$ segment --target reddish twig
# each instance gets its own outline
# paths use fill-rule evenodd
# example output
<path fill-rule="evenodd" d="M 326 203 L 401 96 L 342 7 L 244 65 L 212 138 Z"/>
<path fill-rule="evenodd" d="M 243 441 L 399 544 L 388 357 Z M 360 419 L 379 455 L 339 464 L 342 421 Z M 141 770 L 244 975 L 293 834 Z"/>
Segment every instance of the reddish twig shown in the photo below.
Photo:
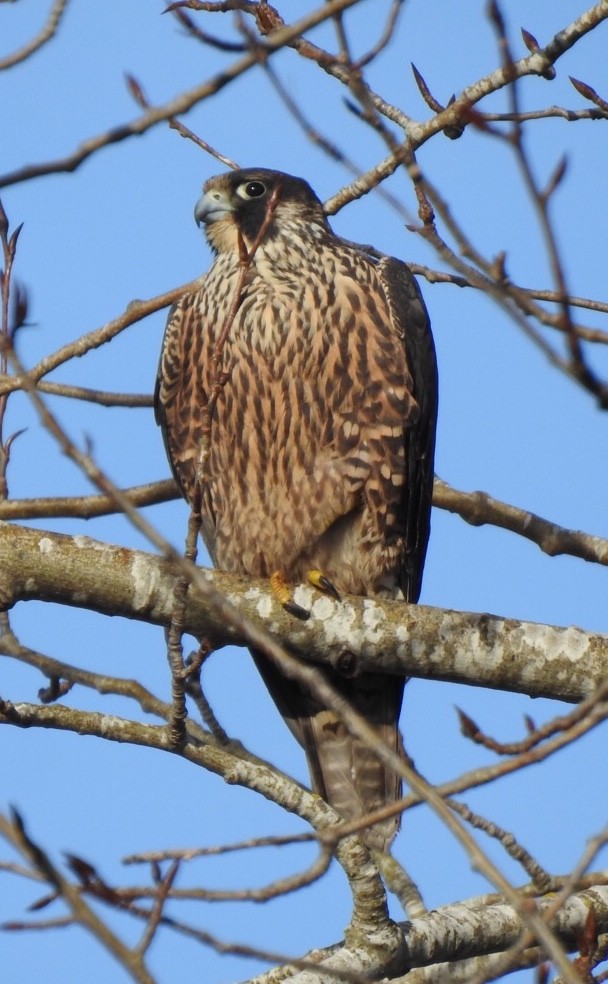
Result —
<path fill-rule="evenodd" d="M 0 240 L 4 265 L 0 272 L 1 313 L 0 318 L 0 373 L 6 376 L 8 368 L 8 353 L 12 348 L 16 332 L 25 322 L 27 314 L 27 297 L 24 290 L 17 284 L 12 282 L 12 276 L 17 244 L 22 226 L 18 226 L 9 236 L 9 220 L 0 200 Z M 8 500 L 7 472 L 12 444 L 23 431 L 19 430 L 5 439 L 3 433 L 4 423 L 9 393 L 0 393 L 0 500 Z"/>
<path fill-rule="evenodd" d="M 205 32 L 200 29 L 183 9 L 175 8 L 171 11 L 182 27 L 184 27 L 189 35 L 204 44 L 222 51 L 240 53 L 246 50 L 245 46 L 239 42 L 235 42 L 225 41 Z"/>
<path fill-rule="evenodd" d="M 565 159 L 559 161 L 545 188 L 540 187 L 533 173 L 529 158 L 525 148 L 523 129 L 519 122 L 519 97 L 514 60 L 511 53 L 509 40 L 498 4 L 494 1 L 489 6 L 490 18 L 495 28 L 502 54 L 504 72 L 512 74 L 512 83 L 509 87 L 513 125 L 507 139 L 514 150 L 527 191 L 536 209 L 559 299 L 561 310 L 561 327 L 566 337 L 569 356 L 569 374 L 596 397 L 601 409 L 608 409 L 608 383 L 600 379 L 587 363 L 580 339 L 573 325 L 565 272 L 549 212 L 549 203 L 565 174 Z M 537 51 L 537 43 L 531 35 L 527 35 L 527 44 Z"/>
<path fill-rule="evenodd" d="M 589 85 L 571 76 L 570 75 L 570 80 L 575 89 L 585 98 L 593 102 L 599 109 L 603 117 L 608 116 L 608 101 L 599 96 L 597 92 Z"/>

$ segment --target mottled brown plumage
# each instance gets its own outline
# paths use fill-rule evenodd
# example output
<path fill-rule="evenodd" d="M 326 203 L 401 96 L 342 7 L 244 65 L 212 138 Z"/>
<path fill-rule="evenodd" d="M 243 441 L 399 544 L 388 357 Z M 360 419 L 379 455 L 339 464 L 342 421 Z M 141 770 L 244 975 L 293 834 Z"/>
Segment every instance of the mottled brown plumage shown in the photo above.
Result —
<path fill-rule="evenodd" d="M 174 475 L 187 501 L 201 494 L 203 538 L 216 566 L 224 570 L 268 578 L 279 570 L 294 585 L 312 569 L 321 570 L 341 593 L 418 600 L 429 530 L 437 393 L 435 355 L 427 314 L 417 286 L 405 264 L 388 257 L 377 259 L 333 234 L 314 191 L 303 180 L 265 169 L 247 169 L 209 179 L 195 212 L 217 257 L 199 290 L 184 297 L 170 312 L 161 358 L 155 408 Z M 399 778 L 359 741 L 348 734 L 338 717 L 280 674 L 261 654 L 253 656 L 281 713 L 306 752 L 314 788 L 346 818 L 354 818 L 394 801 L 400 790 Z M 349 680 L 332 673 L 331 680 L 396 750 L 402 747 L 397 727 L 404 682 L 384 674 L 365 674 Z M 206 461 L 200 462 L 206 403 L 214 382 L 211 356 L 241 282 L 242 292 L 222 350 L 221 366 L 227 380 L 216 399 Z M 372 846 L 387 846 L 397 827 L 396 819 L 378 824 L 366 837 Z M 269 223 L 242 281 L 243 246 L 250 251 L 264 221 Z"/>

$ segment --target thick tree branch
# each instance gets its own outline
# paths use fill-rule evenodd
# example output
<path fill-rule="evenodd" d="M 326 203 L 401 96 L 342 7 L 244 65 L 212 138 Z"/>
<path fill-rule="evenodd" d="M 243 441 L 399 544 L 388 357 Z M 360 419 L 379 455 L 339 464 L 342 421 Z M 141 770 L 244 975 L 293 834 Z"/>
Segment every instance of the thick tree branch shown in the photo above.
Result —
<path fill-rule="evenodd" d="M 348 673 L 369 670 L 476 685 L 576 702 L 592 694 L 608 673 L 608 637 L 572 627 L 562 628 L 478 614 L 349 597 L 337 603 L 306 586 L 296 587 L 296 600 L 313 613 L 306 624 L 292 618 L 275 602 L 267 584 L 208 570 L 204 574 L 250 621 L 280 637 L 293 650 Z M 20 601 L 38 599 L 162 625 L 170 624 L 175 569 L 164 559 L 78 536 L 72 537 L 0 523 L 0 604 L 8 608 Z M 198 637 L 205 636 L 217 647 L 230 643 L 246 644 L 247 640 L 214 614 L 213 606 L 191 591 L 185 606 L 185 630 Z"/>
<path fill-rule="evenodd" d="M 504 902 L 488 905 L 457 903 L 442 907 L 404 925 L 406 956 L 405 965 L 411 970 L 395 979 L 393 984 L 443 984 L 448 981 L 472 980 L 474 967 L 464 964 L 469 976 L 457 974 L 460 962 L 493 953 L 501 954 L 520 939 L 524 926 L 511 906 Z M 608 933 L 608 887 L 598 885 L 572 896 L 550 924 L 567 951 L 576 952 L 589 910 L 593 908 L 599 933 Z M 295 974 L 288 968 L 277 968 L 249 981 L 248 984 L 274 984 L 287 979 L 292 984 L 317 984 L 330 980 L 330 976 L 310 971 Z M 550 908 L 551 897 L 536 902 L 540 916 Z M 542 957 L 537 949 L 528 961 L 523 966 L 532 965 Z M 333 948 L 327 963 L 336 962 L 340 952 Z M 351 962 L 348 968 L 354 972 L 361 968 Z M 416 973 L 414 968 L 427 968 L 427 972 Z"/>
<path fill-rule="evenodd" d="M 472 908 L 463 903 L 440 908 L 419 919 L 413 920 L 406 936 L 406 944 L 413 966 L 422 966 L 504 950 L 516 943 L 522 934 L 523 927 L 521 921 L 510 906 L 502 902 L 494 905 Z M 568 951 L 576 950 L 590 908 L 592 907 L 597 918 L 598 932 L 608 932 L 608 886 L 596 886 L 569 898 L 551 922 L 552 929 Z M 537 901 L 537 908 L 540 915 L 551 906 L 552 898 Z M 452 936 L 452 932 L 457 925 L 458 931 Z"/>

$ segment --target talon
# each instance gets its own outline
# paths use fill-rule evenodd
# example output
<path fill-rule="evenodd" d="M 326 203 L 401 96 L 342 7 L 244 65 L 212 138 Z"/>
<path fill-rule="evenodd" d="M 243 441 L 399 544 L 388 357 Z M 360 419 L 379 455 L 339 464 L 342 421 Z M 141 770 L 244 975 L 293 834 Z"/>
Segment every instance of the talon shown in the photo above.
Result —
<path fill-rule="evenodd" d="M 292 593 L 284 575 L 282 571 L 276 571 L 270 577 L 270 584 L 272 592 L 277 600 L 288 613 L 301 620 L 308 620 L 310 617 L 310 612 L 305 609 L 294 601 Z"/>
<path fill-rule="evenodd" d="M 283 604 L 284 609 L 293 616 L 303 621 L 310 619 L 311 615 L 310 611 L 304 608 L 291 599 Z"/>
<path fill-rule="evenodd" d="M 340 601 L 341 597 L 335 586 L 329 578 L 321 571 L 317 569 L 313 569 L 307 572 L 307 579 L 310 584 L 322 592 L 334 598 L 335 600 Z"/>

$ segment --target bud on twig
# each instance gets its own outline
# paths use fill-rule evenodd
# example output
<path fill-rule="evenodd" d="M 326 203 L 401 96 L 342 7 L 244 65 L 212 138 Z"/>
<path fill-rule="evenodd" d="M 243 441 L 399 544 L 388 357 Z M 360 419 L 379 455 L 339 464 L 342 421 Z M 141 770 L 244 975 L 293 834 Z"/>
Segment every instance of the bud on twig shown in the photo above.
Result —
<path fill-rule="evenodd" d="M 522 38 L 527 49 L 532 53 L 536 52 L 540 47 L 536 38 L 528 31 L 522 27 L 521 32 Z"/>
<path fill-rule="evenodd" d="M 548 201 L 564 178 L 567 168 L 567 157 L 564 155 L 558 162 L 549 180 L 545 189 L 541 194 L 544 201 Z"/>
<path fill-rule="evenodd" d="M 474 741 L 479 732 L 479 728 L 472 718 L 459 708 L 456 706 L 456 711 L 459 717 L 460 729 L 463 736 Z"/>
<path fill-rule="evenodd" d="M 603 111 L 608 114 L 608 101 L 601 98 L 591 86 L 570 76 L 570 80 L 575 89 L 585 98 L 591 101 Z"/>
<path fill-rule="evenodd" d="M 412 62 L 411 66 L 417 86 L 425 102 L 434 112 L 438 113 L 443 111 L 445 107 L 433 97 L 422 75 Z"/>
<path fill-rule="evenodd" d="M 144 110 L 150 108 L 150 103 L 145 95 L 142 87 L 138 80 L 132 75 L 128 73 L 125 73 L 125 79 L 129 92 L 139 106 Z"/>

